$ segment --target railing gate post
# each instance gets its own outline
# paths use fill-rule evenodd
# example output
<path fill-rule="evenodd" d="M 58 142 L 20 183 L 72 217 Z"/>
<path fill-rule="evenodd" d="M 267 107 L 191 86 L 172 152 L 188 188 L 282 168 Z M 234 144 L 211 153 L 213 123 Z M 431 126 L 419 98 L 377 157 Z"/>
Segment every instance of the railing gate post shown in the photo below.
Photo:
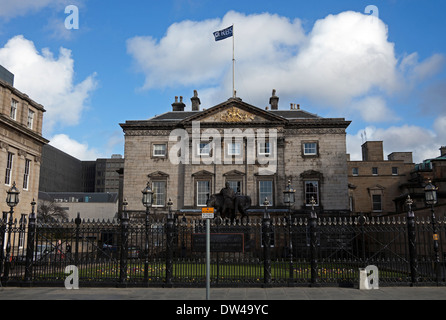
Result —
<path fill-rule="evenodd" d="M 34 254 L 34 248 L 36 228 L 36 221 L 35 206 L 36 202 L 33 200 L 31 203 L 32 207 L 32 211 L 29 216 L 28 228 L 27 243 L 26 257 L 25 268 L 25 283 L 29 285 L 32 281 L 33 258 Z"/>
<path fill-rule="evenodd" d="M 407 220 L 409 253 L 410 268 L 411 276 L 411 284 L 412 286 L 417 283 L 418 271 L 417 253 L 416 246 L 416 237 L 415 220 L 415 216 L 412 210 L 411 206 L 413 202 L 412 201 L 409 195 L 406 202 L 409 208 L 407 216 Z"/>
<path fill-rule="evenodd" d="M 271 243 L 271 221 L 270 216 L 267 210 L 268 204 L 265 204 L 265 212 L 262 221 L 262 241 L 263 249 L 264 257 L 263 255 L 264 265 L 264 287 L 268 287 L 271 286 L 271 256 L 270 252 L 271 248 L 270 249 Z M 267 200 L 264 201 L 267 202 Z"/>
<path fill-rule="evenodd" d="M 314 210 L 314 205 L 315 201 L 312 198 L 312 210 L 310 216 L 309 222 L 310 242 L 310 256 L 311 278 L 311 286 L 316 286 L 318 282 L 318 268 L 317 245 L 317 214 Z"/>

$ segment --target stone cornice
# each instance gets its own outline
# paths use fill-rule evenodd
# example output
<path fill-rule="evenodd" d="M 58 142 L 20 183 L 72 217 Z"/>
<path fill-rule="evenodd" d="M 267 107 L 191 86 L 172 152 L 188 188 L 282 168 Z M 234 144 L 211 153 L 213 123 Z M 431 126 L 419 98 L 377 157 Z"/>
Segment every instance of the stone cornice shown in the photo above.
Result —
<path fill-rule="evenodd" d="M 14 129 L 20 133 L 25 135 L 43 144 L 46 144 L 50 141 L 46 139 L 39 134 L 27 128 L 13 120 L 6 116 L 2 114 L 0 114 L 0 122 Z"/>
<path fill-rule="evenodd" d="M 33 100 L 27 95 L 23 93 L 6 82 L 2 80 L 0 80 L 0 85 L 5 88 L 6 88 L 11 91 L 11 93 L 15 95 L 21 99 L 26 101 L 35 108 L 43 112 L 47 112 L 46 111 L 42 105 L 38 103 Z"/>

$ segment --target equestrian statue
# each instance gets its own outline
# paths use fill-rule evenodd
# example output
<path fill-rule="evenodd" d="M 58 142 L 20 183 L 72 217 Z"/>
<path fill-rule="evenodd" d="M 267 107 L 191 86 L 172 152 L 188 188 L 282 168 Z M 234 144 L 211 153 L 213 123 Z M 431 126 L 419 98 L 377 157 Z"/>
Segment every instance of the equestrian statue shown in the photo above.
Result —
<path fill-rule="evenodd" d="M 241 195 L 237 193 L 230 187 L 228 182 L 226 182 L 225 187 L 221 189 L 220 193 L 211 195 L 207 201 L 207 207 L 214 207 L 218 215 L 223 219 L 229 219 L 233 222 L 236 217 L 237 213 L 240 213 L 242 219 L 248 216 L 247 210 L 251 207 L 251 199 L 249 196 Z"/>

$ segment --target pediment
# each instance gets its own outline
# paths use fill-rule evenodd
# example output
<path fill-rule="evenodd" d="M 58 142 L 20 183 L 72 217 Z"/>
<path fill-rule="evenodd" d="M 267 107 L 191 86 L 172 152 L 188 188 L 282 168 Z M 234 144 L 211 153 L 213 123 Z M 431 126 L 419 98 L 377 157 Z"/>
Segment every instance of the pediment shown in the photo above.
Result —
<path fill-rule="evenodd" d="M 161 178 L 168 178 L 169 176 L 170 175 L 161 171 L 157 171 L 152 173 L 151 173 L 147 175 L 147 177 L 152 179 Z"/>
<path fill-rule="evenodd" d="M 265 123 L 269 122 L 280 123 L 286 123 L 287 121 L 285 118 L 278 116 L 267 111 L 244 102 L 237 98 L 232 98 L 225 102 L 203 111 L 185 119 L 181 122 L 184 124 L 190 123 L 194 121 L 198 121 L 202 123 L 210 123 L 227 124 L 229 125 L 234 124 Z"/>
<path fill-rule="evenodd" d="M 246 174 L 242 172 L 237 170 L 231 170 L 231 171 L 224 173 L 223 176 L 243 176 Z"/>
<path fill-rule="evenodd" d="M 206 177 L 215 175 L 213 173 L 206 170 L 202 170 L 197 172 L 196 172 L 191 175 L 194 177 Z"/>

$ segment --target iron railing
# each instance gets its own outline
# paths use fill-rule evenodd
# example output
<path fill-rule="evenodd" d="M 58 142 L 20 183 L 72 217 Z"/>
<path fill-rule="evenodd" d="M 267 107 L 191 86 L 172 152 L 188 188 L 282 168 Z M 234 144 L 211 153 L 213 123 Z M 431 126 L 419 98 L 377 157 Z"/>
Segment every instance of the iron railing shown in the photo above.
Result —
<path fill-rule="evenodd" d="M 212 286 L 358 286 L 359 269 L 373 264 L 379 268 L 379 285 L 446 285 L 445 255 L 446 219 L 438 219 L 437 224 L 439 244 L 439 262 L 434 255 L 433 230 L 431 221 L 416 219 L 412 217 L 388 218 L 368 218 L 360 217 L 330 218 L 321 216 L 302 218 L 274 217 L 256 218 L 233 222 L 216 220 L 211 223 L 212 244 L 210 277 Z M 78 269 L 80 286 L 171 286 L 176 287 L 193 286 L 200 287 L 205 286 L 206 257 L 202 242 L 205 225 L 204 220 L 181 218 L 157 220 L 151 218 L 140 222 L 131 220 L 125 215 L 118 221 L 93 221 L 77 219 L 63 222 L 39 223 L 31 213 L 27 221 L 0 219 L 0 274 L 3 285 L 63 286 L 66 277 L 65 268 L 74 264 Z"/>

